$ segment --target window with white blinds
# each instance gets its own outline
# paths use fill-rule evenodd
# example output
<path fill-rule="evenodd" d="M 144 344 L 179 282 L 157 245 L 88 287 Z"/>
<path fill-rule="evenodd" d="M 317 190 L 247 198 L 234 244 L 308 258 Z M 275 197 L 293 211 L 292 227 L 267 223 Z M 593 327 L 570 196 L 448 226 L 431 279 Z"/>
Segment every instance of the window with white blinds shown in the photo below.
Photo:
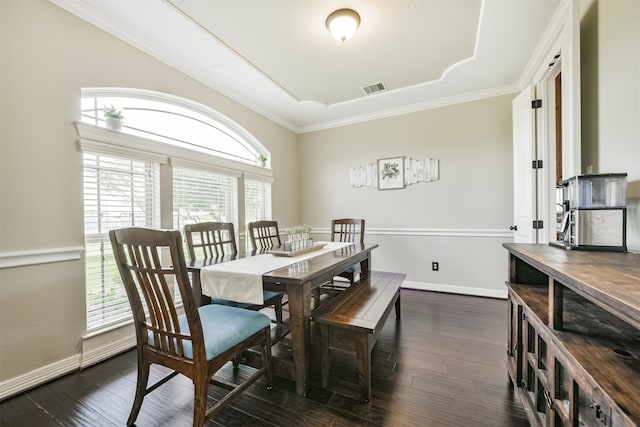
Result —
<path fill-rule="evenodd" d="M 232 222 L 238 227 L 239 199 L 238 178 L 247 173 L 258 180 L 269 181 L 272 176 L 271 168 L 255 165 L 259 153 L 269 158 L 269 152 L 257 139 L 235 122 L 209 107 L 191 100 L 166 94 L 138 89 L 108 88 L 82 88 L 81 122 L 76 123 L 84 158 L 87 331 L 91 335 L 129 321 L 131 317 L 128 299 L 113 259 L 108 233 L 110 229 L 134 226 L 157 228 L 168 227 L 183 231 L 185 224 L 208 221 Z M 271 200 L 270 183 L 256 181 L 249 185 L 250 190 L 245 198 L 250 219 L 271 218 Z M 123 110 L 124 124 L 121 131 L 106 130 L 102 108 L 111 105 Z M 160 203 L 173 209 L 160 209 Z"/>
<path fill-rule="evenodd" d="M 87 328 L 88 331 L 114 324 L 130 318 L 131 314 L 128 299 L 113 257 L 108 231 L 112 229 L 134 226 L 149 227 L 159 227 L 159 164 L 155 162 L 95 153 L 85 151 L 83 156 L 84 166 L 84 208 L 85 228 L 86 294 Z"/>
<path fill-rule="evenodd" d="M 245 208 L 245 220 L 246 224 L 256 221 L 263 220 L 272 220 L 271 183 L 267 181 L 245 178 L 244 182 Z M 247 249 L 250 250 L 250 239 L 246 239 Z"/>
<path fill-rule="evenodd" d="M 221 222 L 232 222 L 237 228 L 237 207 L 238 203 L 237 190 L 237 177 L 213 172 L 197 168 L 180 167 L 173 165 L 173 227 L 183 231 L 185 225 L 210 221 Z"/>

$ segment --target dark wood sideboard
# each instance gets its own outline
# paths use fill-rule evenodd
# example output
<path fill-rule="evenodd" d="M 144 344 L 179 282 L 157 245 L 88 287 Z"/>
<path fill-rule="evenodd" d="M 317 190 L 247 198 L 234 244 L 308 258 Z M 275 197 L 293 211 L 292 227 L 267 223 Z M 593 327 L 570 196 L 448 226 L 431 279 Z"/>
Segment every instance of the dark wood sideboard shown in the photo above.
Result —
<path fill-rule="evenodd" d="M 640 426 L 640 254 L 567 250 L 549 245 L 533 244 L 503 244 L 509 253 L 508 304 L 509 318 L 507 360 L 509 379 L 514 385 L 527 413 L 532 426 Z"/>

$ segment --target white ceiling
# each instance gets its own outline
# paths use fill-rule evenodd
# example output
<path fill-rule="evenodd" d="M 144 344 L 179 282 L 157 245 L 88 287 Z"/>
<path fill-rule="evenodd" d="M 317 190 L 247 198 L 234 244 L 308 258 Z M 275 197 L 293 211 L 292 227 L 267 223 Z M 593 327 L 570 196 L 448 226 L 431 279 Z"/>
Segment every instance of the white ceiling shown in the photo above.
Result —
<path fill-rule="evenodd" d="M 561 0 L 128 0 L 50 0 L 69 11 L 218 91 L 296 132 L 316 130 L 512 92 L 519 90 L 519 79 Z M 330 37 L 325 25 L 326 17 L 333 11 L 345 7 L 355 9 L 361 15 L 361 24 L 355 36 L 344 44 Z M 387 91 L 365 96 L 362 87 L 384 81 Z"/>

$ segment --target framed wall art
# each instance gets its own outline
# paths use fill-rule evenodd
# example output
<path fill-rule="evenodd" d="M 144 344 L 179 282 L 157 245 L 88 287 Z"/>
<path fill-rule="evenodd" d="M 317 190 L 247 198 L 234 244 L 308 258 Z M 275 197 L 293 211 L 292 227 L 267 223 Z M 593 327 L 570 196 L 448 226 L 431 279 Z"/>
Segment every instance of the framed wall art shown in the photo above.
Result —
<path fill-rule="evenodd" d="M 378 190 L 397 189 L 401 189 L 405 187 L 404 171 L 405 173 L 404 157 L 397 157 L 393 158 L 379 159 L 377 162 Z"/>

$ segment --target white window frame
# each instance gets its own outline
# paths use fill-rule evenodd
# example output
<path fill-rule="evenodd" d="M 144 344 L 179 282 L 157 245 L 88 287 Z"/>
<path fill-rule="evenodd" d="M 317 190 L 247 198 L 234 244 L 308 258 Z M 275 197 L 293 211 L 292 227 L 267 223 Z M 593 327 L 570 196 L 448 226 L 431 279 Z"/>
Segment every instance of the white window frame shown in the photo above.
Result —
<path fill-rule="evenodd" d="M 238 183 L 239 179 L 242 175 L 240 171 L 235 171 L 213 167 L 199 162 L 195 162 L 177 158 L 173 158 L 169 160 L 172 167 L 172 179 L 175 180 L 175 168 L 179 168 L 189 170 L 197 170 L 208 173 L 226 176 L 233 179 L 232 186 L 233 207 L 228 222 L 233 222 L 235 230 L 238 230 L 238 195 Z M 171 196 L 175 199 L 175 191 L 173 191 Z M 175 206 L 173 206 L 173 215 L 175 218 Z M 174 221 L 173 223 L 174 228 L 178 228 Z M 181 230 L 182 231 L 183 226 L 180 226 Z"/>
<path fill-rule="evenodd" d="M 147 217 L 144 224 L 137 224 L 137 226 L 156 227 L 160 225 L 160 187 L 159 169 L 161 164 L 166 163 L 166 157 L 160 156 L 151 156 L 131 150 L 124 152 L 116 152 L 112 150 L 103 150 L 103 147 L 90 141 L 80 141 L 80 147 L 84 154 L 106 157 L 125 162 L 135 162 L 146 164 L 151 167 L 153 176 L 149 177 L 150 182 L 148 190 L 152 192 L 149 196 L 151 197 L 150 211 L 145 211 Z M 127 323 L 131 321 L 131 315 L 127 305 L 126 309 L 122 301 L 126 301 L 126 293 L 122 292 L 119 298 L 115 299 L 105 296 L 103 288 L 102 302 L 95 300 L 90 301 L 88 293 L 89 282 L 86 282 L 86 302 L 87 306 L 86 313 L 86 322 L 87 331 L 91 331 L 107 329 L 122 323 Z M 91 255 L 88 250 L 89 244 L 101 243 L 104 247 L 101 255 L 111 258 L 112 252 L 108 234 L 109 228 L 105 226 L 102 232 L 87 234 L 85 229 L 85 281 L 89 279 L 88 260 Z M 118 311 L 121 314 L 104 317 L 109 308 L 120 305 L 120 309 L 125 309 L 128 314 Z M 102 310 L 91 309 L 93 322 L 89 322 L 90 318 L 89 314 L 90 303 L 98 304 L 103 306 Z M 114 280 L 113 275 L 117 274 L 112 267 L 110 280 Z M 83 155 L 83 171 L 88 168 Z M 104 279 L 102 283 L 94 283 L 91 285 L 105 286 Z M 111 299 L 110 304 L 104 305 L 104 299 Z M 96 315 L 103 317 L 102 321 L 94 319 Z M 108 274 L 105 270 L 101 274 Z M 97 170 L 104 169 L 98 166 Z M 123 171 L 124 176 L 129 174 Z M 85 212 L 85 223 L 87 214 Z M 84 198 L 86 204 L 86 194 Z"/>
<path fill-rule="evenodd" d="M 247 204 L 246 200 L 247 196 L 247 182 L 252 181 L 267 185 L 268 187 L 269 195 L 271 195 L 272 189 L 273 179 L 258 175 L 248 173 L 244 173 L 244 183 L 243 194 L 245 199 L 244 202 L 244 212 L 245 224 L 248 228 L 248 223 L 252 221 L 247 212 Z M 265 209 L 265 213 L 264 217 L 260 218 L 256 218 L 252 220 L 271 220 L 272 218 L 272 200 L 269 200 L 269 205 Z M 250 238 L 247 237 L 245 240 L 245 250 L 251 250 Z M 245 236 L 249 236 L 248 229 L 245 232 Z"/>
<path fill-rule="evenodd" d="M 201 103 L 169 94 L 133 88 L 82 88 L 81 93 L 81 98 L 98 97 L 109 97 L 134 98 L 168 104 L 186 109 L 205 116 L 221 125 L 220 129 L 226 128 L 239 143 L 254 150 L 256 154 L 263 154 L 268 158 L 263 169 L 270 171 L 270 151 L 249 132 L 237 123 L 225 115 Z M 222 160 L 227 160 L 242 170 L 253 170 L 252 168 L 246 169 L 239 165 L 245 164 L 255 165 L 259 164 L 257 159 L 248 163 L 226 159 L 217 156 L 215 149 L 204 153 L 198 150 L 182 149 L 183 152 L 203 154 Z M 104 127 L 104 119 L 97 117 L 102 106 L 94 105 L 93 107 L 96 111 L 96 118 L 84 117 L 92 122 L 91 124 L 97 127 Z M 168 147 L 181 148 L 162 141 L 153 141 L 157 144 L 159 143 Z M 127 134 L 127 120 L 125 111 L 125 116 L 122 134 Z M 140 139 L 154 140 L 147 138 L 129 134 Z M 82 116 L 79 122 L 89 124 Z M 191 157 L 196 161 L 198 159 Z"/>
<path fill-rule="evenodd" d="M 80 137 L 79 146 L 80 150 L 120 157 L 128 157 L 153 161 L 166 166 L 179 165 L 183 167 L 195 167 L 222 174 L 233 176 L 240 180 L 243 175 L 249 175 L 269 182 L 273 182 L 273 173 L 269 168 L 217 156 L 168 144 L 168 143 L 145 138 L 123 132 L 115 132 L 94 124 L 77 122 L 76 126 Z M 255 147 L 257 151 L 270 157 L 270 153 L 252 135 L 230 119 L 210 108 L 196 102 L 166 94 L 135 89 L 109 88 L 82 89 L 82 96 L 110 95 L 115 96 L 140 97 L 179 105 L 207 115 L 214 119 L 219 120 L 245 138 L 245 142 Z M 86 337 L 93 336 L 131 322 L 131 317 L 115 324 L 108 324 L 91 330 L 87 329 Z M 169 192 L 161 189 L 161 198 L 170 198 L 173 205 L 173 191 Z M 171 218 L 161 218 L 161 224 L 173 223 L 173 209 L 170 209 Z M 238 205 L 238 186 L 236 181 L 236 205 Z M 236 206 L 236 225 L 238 210 Z M 165 205 L 167 200 L 159 202 Z"/>

